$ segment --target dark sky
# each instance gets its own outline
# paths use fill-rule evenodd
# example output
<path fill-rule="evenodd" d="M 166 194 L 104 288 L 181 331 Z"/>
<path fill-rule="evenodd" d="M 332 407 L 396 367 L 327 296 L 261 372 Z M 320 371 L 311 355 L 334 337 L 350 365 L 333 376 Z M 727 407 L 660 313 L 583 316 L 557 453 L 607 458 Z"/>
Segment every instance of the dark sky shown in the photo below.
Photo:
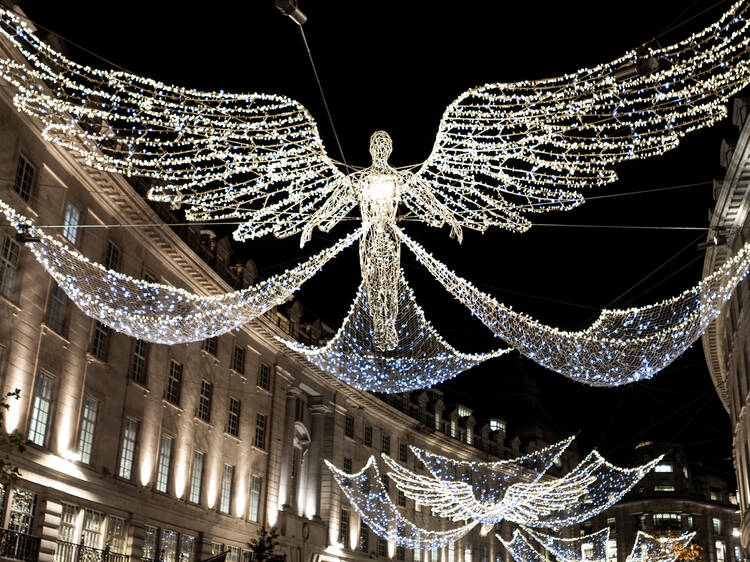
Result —
<path fill-rule="evenodd" d="M 443 109 L 463 90 L 487 82 L 506 82 L 558 75 L 615 58 L 627 50 L 658 36 L 663 45 L 679 40 L 718 18 L 729 2 L 708 10 L 715 0 L 636 0 L 605 2 L 345 2 L 301 0 L 309 19 L 305 30 L 348 162 L 368 166 L 368 139 L 373 130 L 386 129 L 394 139 L 394 165 L 414 164 L 427 158 Z M 407 225 L 407 230 L 455 270 L 514 307 L 558 327 L 578 329 L 593 321 L 602 307 L 648 304 L 694 285 L 700 278 L 703 256 L 694 248 L 702 232 L 580 227 L 586 225 L 706 226 L 712 201 L 710 184 L 624 197 L 589 199 L 583 207 L 569 212 L 535 215 L 536 222 L 563 223 L 570 227 L 535 227 L 524 235 L 495 230 L 483 235 L 468 233 L 461 248 L 445 232 Z M 22 5 L 33 20 L 123 68 L 167 82 L 204 89 L 285 94 L 302 102 L 317 119 L 330 154 L 337 156 L 335 144 L 297 26 L 277 12 L 271 0 L 243 2 L 205 2 L 196 10 L 181 2 L 26 2 Z M 732 479 L 730 421 L 714 392 L 699 343 L 653 380 L 615 389 L 591 389 L 517 357 L 496 359 L 442 386 L 481 413 L 513 420 L 536 419 L 555 426 L 562 435 L 578 431 L 581 449 L 598 446 L 603 453 L 626 461 L 633 446 L 644 439 L 684 442 L 693 462 L 702 462 L 706 470 Z M 678 149 L 658 159 L 621 165 L 619 182 L 586 194 L 593 197 L 711 181 L 722 176 L 718 155 L 721 139 L 737 134 L 728 122 L 687 138 Z M 405 253 L 404 266 L 418 298 L 439 330 L 459 349 L 478 352 L 497 345 L 487 330 L 448 297 Z M 351 251 L 302 290 L 303 303 L 334 326 L 340 325 L 359 280 L 356 251 Z M 266 274 L 278 270 L 279 264 L 302 255 L 296 240 L 251 242 L 242 249 Z M 107 64 L 72 46 L 69 55 L 88 64 Z M 538 388 L 538 405 L 529 405 L 521 379 Z M 634 290 L 627 290 L 681 250 L 685 250 Z M 341 228 L 317 241 L 322 246 L 347 229 Z M 665 35 L 661 33 L 680 22 L 687 23 Z"/>

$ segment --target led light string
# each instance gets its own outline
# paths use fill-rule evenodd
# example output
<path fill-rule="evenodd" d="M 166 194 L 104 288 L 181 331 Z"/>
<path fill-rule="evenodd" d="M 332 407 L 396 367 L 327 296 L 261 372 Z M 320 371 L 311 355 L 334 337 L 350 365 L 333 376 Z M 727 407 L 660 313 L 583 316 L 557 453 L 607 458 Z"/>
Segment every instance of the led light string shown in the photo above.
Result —
<path fill-rule="evenodd" d="M 423 310 L 417 303 L 412 290 L 407 283 L 404 274 L 400 270 L 397 295 L 398 310 L 395 323 L 399 335 L 397 347 L 387 353 L 380 350 L 374 342 L 374 325 L 367 294 L 362 285 L 358 290 L 357 295 L 342 325 L 330 341 L 324 347 L 312 347 L 283 338 L 277 338 L 291 349 L 303 355 L 306 359 L 326 372 L 359 389 L 376 392 L 395 393 L 430 387 L 437 383 L 454 377 L 466 370 L 487 360 L 507 353 L 509 349 L 500 349 L 490 353 L 470 355 L 459 352 L 446 342 L 426 319 Z"/>
<path fill-rule="evenodd" d="M 586 329 L 575 332 L 559 330 L 545 325 L 500 303 L 451 271 L 417 243 L 400 231 L 401 239 L 417 258 L 446 289 L 492 331 L 514 348 L 537 363 L 577 381 L 596 386 L 616 386 L 648 378 L 668 365 L 701 336 L 707 325 L 720 313 L 723 303 L 729 299 L 735 287 L 747 274 L 750 263 L 750 243 L 744 246 L 720 268 L 692 288 L 673 298 L 648 306 L 625 309 L 603 310 L 598 319 Z"/>
<path fill-rule="evenodd" d="M 100 264 L 90 260 L 61 241 L 34 227 L 31 221 L 0 200 L 0 211 L 17 231 L 24 232 L 39 240 L 29 243 L 29 248 L 39 263 L 44 267 L 70 299 L 87 315 L 118 331 L 138 339 L 157 343 L 170 344 L 198 341 L 237 329 L 277 305 L 287 301 L 300 286 L 340 252 L 354 243 L 362 232 L 358 230 L 297 266 L 246 289 L 214 296 L 197 295 L 170 285 L 146 282 L 106 268 Z"/>
<path fill-rule="evenodd" d="M 522 526 L 523 531 L 543 546 L 546 551 L 552 553 L 559 562 L 599 561 L 606 562 L 607 545 L 611 531 L 608 527 L 594 533 L 571 538 L 556 537 Z"/>

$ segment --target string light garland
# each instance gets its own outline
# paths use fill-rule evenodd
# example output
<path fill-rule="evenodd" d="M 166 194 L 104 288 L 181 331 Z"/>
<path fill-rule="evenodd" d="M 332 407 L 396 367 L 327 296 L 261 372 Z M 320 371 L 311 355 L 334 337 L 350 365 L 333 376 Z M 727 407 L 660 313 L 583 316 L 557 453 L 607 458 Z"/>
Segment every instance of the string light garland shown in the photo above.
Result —
<path fill-rule="evenodd" d="M 719 315 L 721 308 L 750 269 L 750 243 L 745 244 L 735 255 L 694 287 L 677 296 L 652 305 L 627 309 L 603 310 L 598 319 L 586 329 L 579 331 L 565 331 L 545 325 L 499 302 L 450 270 L 417 243 L 400 231 L 400 238 L 425 268 L 460 302 L 478 319 L 506 343 L 537 363 L 579 382 L 594 386 L 616 386 L 650 378 L 673 361 L 701 336 L 708 324 Z"/>
<path fill-rule="evenodd" d="M 35 227 L 31 221 L 0 200 L 0 211 L 14 228 L 38 240 L 27 245 L 40 264 L 44 267 L 70 299 L 85 313 L 113 329 L 139 339 L 159 343 L 172 344 L 203 340 L 238 328 L 279 304 L 286 302 L 303 283 L 317 273 L 325 264 L 358 239 L 362 230 L 356 231 L 329 248 L 313 256 L 295 267 L 242 290 L 214 296 L 197 295 L 173 286 L 143 281 L 109 269 L 85 257 L 62 241 Z"/>
<path fill-rule="evenodd" d="M 303 355 L 306 359 L 326 372 L 361 390 L 389 393 L 403 392 L 428 387 L 454 377 L 466 370 L 484 361 L 508 353 L 508 348 L 484 354 L 464 354 L 453 348 L 441 337 L 427 320 L 404 276 L 403 271 L 399 271 L 396 305 L 398 309 L 396 320 L 399 336 L 395 349 L 385 352 L 379 349 L 376 342 L 373 316 L 370 311 L 378 306 L 370 304 L 370 296 L 363 283 L 342 325 L 330 341 L 323 347 L 309 346 L 283 338 L 277 338 L 291 349 Z"/>
<path fill-rule="evenodd" d="M 375 458 L 371 457 L 361 471 L 350 475 L 326 461 L 339 486 L 353 507 L 376 534 L 407 548 L 437 548 L 455 540 L 480 523 L 486 528 L 504 521 L 530 527 L 556 530 L 590 519 L 615 503 L 660 461 L 661 457 L 641 466 L 629 469 L 611 465 L 594 450 L 564 477 L 541 479 L 546 473 L 545 461 L 553 451 L 562 451 L 570 442 L 560 442 L 536 455 L 536 460 L 543 460 L 536 470 L 529 470 L 528 465 L 534 455 L 505 461 L 498 468 L 505 478 L 493 480 L 498 483 L 498 490 L 482 490 L 488 479 L 475 483 L 460 480 L 457 475 L 449 480 L 441 480 L 433 476 L 414 473 L 383 454 L 382 458 L 390 470 L 386 474 L 404 496 L 430 509 L 430 530 L 406 521 L 383 487 Z M 465 474 L 480 474 L 490 469 L 489 463 L 473 463 L 480 465 L 466 469 Z M 464 524 L 447 530 L 445 520 Z M 442 524 L 436 523 L 435 518 L 444 520 Z"/>
<path fill-rule="evenodd" d="M 554 555 L 555 559 L 561 562 L 598 561 L 607 562 L 607 544 L 609 540 L 610 532 L 609 526 L 595 533 L 570 538 L 556 537 L 525 527 L 521 527 L 525 533 L 536 541 L 548 552 Z"/>
<path fill-rule="evenodd" d="M 438 228 L 447 225 L 460 242 L 463 228 L 484 231 L 493 226 L 521 232 L 531 228 L 527 213 L 570 209 L 584 202 L 579 189 L 611 183 L 618 177 L 611 168 L 619 162 L 658 155 L 677 146 L 681 137 L 725 117 L 727 99 L 750 81 L 748 0 L 740 0 L 716 23 L 678 43 L 662 48 L 638 48 L 611 62 L 560 77 L 510 84 L 492 83 L 465 91 L 444 112 L 431 154 L 416 172 L 396 170 L 387 164 L 392 142 L 385 132 L 376 132 L 371 139 L 372 167 L 346 176 L 326 154 L 314 120 L 299 103 L 283 96 L 200 91 L 172 86 L 121 71 L 95 69 L 69 60 L 36 37 L 16 13 L 0 8 L 0 34 L 24 57 L 25 63 L 0 58 L 0 75 L 16 87 L 15 107 L 42 121 L 44 137 L 81 155 L 86 163 L 101 170 L 148 177 L 160 182 L 149 193 L 152 199 L 185 204 L 187 217 L 194 220 L 245 220 L 234 234 L 239 241 L 271 234 L 281 237 L 300 234 L 303 244 L 315 227 L 328 231 L 358 206 L 363 224 L 360 258 L 364 290 L 371 305 L 374 344 L 383 352 L 396 349 L 400 245 L 396 234 L 397 210 L 403 205 L 407 216 Z"/>

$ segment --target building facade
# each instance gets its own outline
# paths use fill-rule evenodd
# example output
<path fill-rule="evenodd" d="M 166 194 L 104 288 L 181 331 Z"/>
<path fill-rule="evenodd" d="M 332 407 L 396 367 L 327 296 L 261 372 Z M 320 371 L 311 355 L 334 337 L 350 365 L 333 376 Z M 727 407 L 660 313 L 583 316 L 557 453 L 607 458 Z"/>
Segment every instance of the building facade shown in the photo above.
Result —
<path fill-rule="evenodd" d="M 742 544 L 746 550 L 750 545 L 750 439 L 750 420 L 747 414 L 750 383 L 750 283 L 746 278 L 739 285 L 723 308 L 721 315 L 707 328 L 702 341 L 709 370 L 718 395 L 730 417 L 733 439 L 733 458 L 737 479 L 742 522 L 740 528 Z M 738 132 L 735 138 L 723 141 L 720 155 L 722 166 L 726 168 L 725 177 L 714 185 L 715 208 L 712 212 L 703 275 L 708 275 L 723 263 L 750 239 L 750 129 L 748 100 L 738 98 L 733 105 L 733 122 Z"/>
<path fill-rule="evenodd" d="M 22 432 L 30 442 L 25 451 L 8 453 L 23 476 L 0 493 L 0 558 L 65 562 L 85 560 L 196 562 L 227 551 L 229 562 L 250 561 L 247 545 L 260 527 L 278 526 L 287 561 L 390 559 L 424 562 L 428 554 L 400 549 L 370 533 L 344 499 L 321 461 L 325 458 L 348 470 L 359 470 L 370 456 L 383 452 L 414 468 L 410 444 L 464 460 L 490 460 L 524 454 L 551 443 L 540 433 L 533 440 L 507 439 L 505 421 L 495 418 L 480 427 L 466 407 L 447 408 L 438 392 L 391 397 L 386 401 L 349 387 L 301 360 L 275 339 L 279 335 L 314 344 L 331 331 L 319 322 L 304 322 L 300 303 L 283 306 L 233 333 L 193 344 L 169 346 L 152 344 L 115 333 L 76 309 L 8 226 L 0 230 L 0 377 L 3 392 L 21 391 L 4 416 L 5 430 Z M 0 83 L 0 198 L 94 261 L 134 277 L 167 283 L 200 294 L 219 294 L 252 284 L 258 276 L 254 263 L 232 264 L 229 242 L 197 227 L 166 228 L 164 222 L 177 222 L 168 206 L 146 202 L 142 196 L 149 185 L 87 168 L 78 158 L 43 141 L 39 124 L 13 109 L 12 89 Z M 475 532 L 452 547 L 430 554 L 430 562 L 483 562 L 509 560 L 493 536 Z M 426 523 L 430 516 L 391 489 L 394 500 L 417 524 Z M 575 452 L 566 455 L 557 470 L 569 469 L 576 461 Z M 0 43 L 1 56 L 19 57 Z M 119 228 L 115 225 L 146 225 L 138 228 Z"/>
<path fill-rule="evenodd" d="M 643 442 L 636 447 L 630 465 L 642 464 L 664 454 L 663 460 L 648 474 L 622 500 L 606 511 L 582 525 L 581 531 L 587 533 L 594 532 L 607 527 L 611 530 L 607 551 L 607 562 L 624 562 L 631 550 L 639 530 L 654 535 L 673 533 L 696 532 L 692 543 L 701 547 L 704 562 L 741 562 L 746 559 L 740 541 L 740 519 L 736 492 L 728 488 L 726 482 L 714 476 L 696 475 L 685 454 L 684 448 L 678 444 Z"/>

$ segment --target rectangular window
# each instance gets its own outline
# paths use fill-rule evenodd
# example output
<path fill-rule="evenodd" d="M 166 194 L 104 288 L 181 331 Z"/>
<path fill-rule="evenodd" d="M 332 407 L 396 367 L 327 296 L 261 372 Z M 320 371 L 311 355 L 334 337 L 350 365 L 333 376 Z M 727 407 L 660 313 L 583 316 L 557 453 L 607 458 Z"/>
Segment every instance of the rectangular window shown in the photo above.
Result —
<path fill-rule="evenodd" d="M 437 548 L 430 551 L 430 562 L 439 562 L 439 552 Z M 498 562 L 501 560 L 501 556 L 500 549 L 496 549 L 496 561 Z"/>
<path fill-rule="evenodd" d="M 244 374 L 245 364 L 245 350 L 242 346 L 235 345 L 234 348 L 232 360 L 232 370 L 240 374 Z"/>
<path fill-rule="evenodd" d="M 343 464 L 343 468 L 344 472 L 351 474 L 352 470 L 352 459 L 348 457 L 345 457 L 344 460 Z"/>
<path fill-rule="evenodd" d="M 77 539 L 76 534 L 78 510 L 78 507 L 70 504 L 63 503 L 60 520 L 60 525 L 58 531 L 58 540 L 60 540 L 71 543 L 75 543 Z M 60 552 L 61 556 L 56 555 L 56 559 L 65 557 L 66 552 Z"/>
<path fill-rule="evenodd" d="M 360 522 L 360 531 L 359 535 L 358 548 L 360 552 L 365 553 L 369 553 L 369 530 L 367 526 L 364 522 Z"/>
<path fill-rule="evenodd" d="M 680 530 L 682 525 L 681 520 L 681 514 L 677 513 L 653 513 L 653 525 L 654 529 L 663 530 Z"/>
<path fill-rule="evenodd" d="M 94 436 L 98 407 L 98 401 L 85 395 L 79 429 L 78 450 L 81 461 L 87 464 L 91 464 Z"/>
<path fill-rule="evenodd" d="M 205 422 L 210 422 L 210 418 L 212 395 L 212 384 L 204 378 L 201 382 L 200 394 L 198 406 L 196 412 L 196 417 Z"/>
<path fill-rule="evenodd" d="M 256 429 L 254 446 L 260 449 L 265 450 L 265 442 L 266 420 L 266 415 L 258 413 L 256 419 Z"/>
<path fill-rule="evenodd" d="M 222 513 L 230 513 L 232 493 L 234 468 L 233 466 L 225 464 L 223 468 L 219 509 Z"/>
<path fill-rule="evenodd" d="M 354 417 L 350 415 L 346 415 L 345 420 L 345 436 L 350 438 L 354 438 Z"/>
<path fill-rule="evenodd" d="M 383 538 L 378 536 L 377 539 L 377 550 L 378 556 L 384 557 L 387 556 L 387 541 Z"/>
<path fill-rule="evenodd" d="M 616 517 L 608 517 L 607 520 L 607 525 L 609 529 L 610 535 L 612 535 L 616 534 L 617 530 L 616 523 Z"/>
<path fill-rule="evenodd" d="M 231 435 L 237 437 L 239 436 L 240 416 L 240 400 L 230 397 L 227 423 L 226 428 L 226 432 Z"/>
<path fill-rule="evenodd" d="M 34 393 L 31 415 L 27 437 L 31 442 L 42 447 L 46 446 L 52 406 L 52 399 L 53 381 L 52 377 L 40 372 L 37 377 Z"/>
<path fill-rule="evenodd" d="M 3 240 L 2 252 L 0 254 L 0 294 L 9 299 L 12 297 L 15 275 L 18 262 L 18 258 L 20 253 L 20 246 L 7 235 Z"/>
<path fill-rule="evenodd" d="M 64 218 L 64 226 L 62 230 L 62 235 L 74 245 L 78 242 L 78 227 L 80 223 L 80 210 L 69 201 L 66 204 Z"/>
<path fill-rule="evenodd" d="M 119 265 L 120 253 L 119 247 L 112 241 L 108 240 L 104 258 L 104 264 L 106 268 L 110 270 L 117 271 Z"/>
<path fill-rule="evenodd" d="M 654 491 L 657 492 L 674 492 L 676 488 L 672 485 L 655 485 L 654 487 Z"/>
<path fill-rule="evenodd" d="M 118 473 L 118 477 L 130 480 L 133 478 L 133 471 L 136 448 L 138 428 L 138 421 L 130 418 L 126 418 L 124 426 Z"/>
<path fill-rule="evenodd" d="M 687 518 L 688 528 L 689 530 L 693 530 L 695 529 L 694 524 L 694 516 L 692 515 L 688 515 Z"/>
<path fill-rule="evenodd" d="M 253 475 L 251 481 L 249 504 L 249 512 L 248 516 L 250 521 L 256 522 L 256 523 L 260 521 L 260 500 L 262 481 L 262 476 Z"/>
<path fill-rule="evenodd" d="M 202 482 L 205 454 L 202 452 L 194 451 L 192 461 L 188 501 L 189 501 L 195 504 L 200 504 L 202 492 Z"/>
<path fill-rule="evenodd" d="M 399 490 L 398 489 L 398 493 L 397 502 L 399 507 L 405 507 L 406 505 L 406 497 L 403 491 Z"/>
<path fill-rule="evenodd" d="M 606 562 L 618 562 L 617 541 L 613 539 L 609 539 L 606 543 L 605 550 Z"/>
<path fill-rule="evenodd" d="M 340 517 L 338 538 L 338 542 L 345 547 L 348 545 L 349 529 L 349 511 L 341 509 L 340 513 Z"/>
<path fill-rule="evenodd" d="M 110 515 L 108 518 L 107 533 L 107 544 L 110 548 L 111 551 L 117 554 L 125 554 L 126 546 L 126 521 L 122 518 Z"/>
<path fill-rule="evenodd" d="M 81 541 L 85 546 L 95 548 L 102 548 L 102 538 L 104 519 L 104 513 L 89 509 L 85 509 L 81 534 Z"/>
<path fill-rule="evenodd" d="M 177 532 L 170 529 L 161 529 L 160 551 L 159 562 L 176 562 L 177 548 Z"/>
<path fill-rule="evenodd" d="M 34 166 L 25 158 L 20 155 L 13 187 L 15 192 L 26 202 L 30 200 L 35 170 Z"/>
<path fill-rule="evenodd" d="M 144 526 L 144 541 L 142 553 L 142 561 L 154 561 L 156 553 L 156 544 L 158 529 L 151 526 Z"/>
<path fill-rule="evenodd" d="M 421 562 L 422 560 L 422 553 L 421 549 L 417 547 L 418 548 L 414 548 L 413 553 L 413 558 L 414 562 Z"/>
<path fill-rule="evenodd" d="M 372 446 L 372 434 L 373 430 L 371 426 L 365 426 L 364 431 L 364 445 L 370 447 Z"/>
<path fill-rule="evenodd" d="M 396 547 L 396 560 L 403 561 L 405 560 L 405 547 L 399 545 L 399 546 Z M 471 562 L 469 559 L 467 562 Z"/>
<path fill-rule="evenodd" d="M 165 397 L 167 401 L 179 407 L 181 386 L 182 372 L 183 368 L 182 364 L 172 359 L 170 363 L 167 385 Z"/>
<path fill-rule="evenodd" d="M 130 372 L 131 379 L 136 383 L 142 386 L 146 386 L 147 363 L 148 351 L 148 342 L 141 340 L 135 340 L 133 346 L 133 353 Z"/>
<path fill-rule="evenodd" d="M 179 562 L 192 562 L 193 558 L 193 554 L 195 549 L 196 537 L 188 534 L 182 534 L 180 542 L 180 553 Z"/>
<path fill-rule="evenodd" d="M 489 562 L 489 550 L 486 544 L 482 544 L 484 545 L 481 545 L 480 554 L 480 562 Z"/>
<path fill-rule="evenodd" d="M 656 473 L 672 473 L 673 471 L 673 467 L 671 464 L 663 463 L 662 464 L 658 464 L 654 469 L 655 474 Z"/>
<path fill-rule="evenodd" d="M 726 549 L 724 541 L 715 541 L 716 562 L 726 562 Z"/>
<path fill-rule="evenodd" d="M 713 533 L 716 535 L 722 535 L 722 523 L 720 519 L 721 518 L 712 518 L 712 525 Z"/>
<path fill-rule="evenodd" d="M 215 335 L 214 337 L 204 340 L 202 349 L 213 356 L 217 356 L 218 339 Z"/>
<path fill-rule="evenodd" d="M 382 454 L 390 455 L 390 436 L 384 434 L 382 437 L 381 450 Z"/>
<path fill-rule="evenodd" d="M 399 461 L 406 463 L 408 459 L 408 447 L 406 443 L 400 442 L 399 445 Z"/>
<path fill-rule="evenodd" d="M 33 521 L 35 513 L 36 499 L 36 494 L 22 489 L 14 489 L 12 494 L 9 508 L 7 529 L 24 534 L 31 534 L 33 527 Z"/>
<path fill-rule="evenodd" d="M 160 441 L 158 456 L 157 470 L 155 486 L 157 491 L 164 493 L 168 493 L 169 479 L 169 475 L 171 463 L 173 440 L 170 436 L 162 435 Z"/>
<path fill-rule="evenodd" d="M 261 363 L 259 369 L 258 378 L 258 382 L 257 386 L 268 391 L 270 383 L 270 366 L 264 363 Z"/>
<path fill-rule="evenodd" d="M 107 326 L 98 321 L 95 321 L 91 349 L 92 356 L 102 361 L 106 361 L 108 353 L 108 346 L 110 331 Z"/>
<path fill-rule="evenodd" d="M 65 318 L 65 313 L 67 301 L 67 297 L 64 291 L 53 281 L 51 285 L 48 301 L 46 320 L 47 327 L 59 334 L 63 333 Z"/>

